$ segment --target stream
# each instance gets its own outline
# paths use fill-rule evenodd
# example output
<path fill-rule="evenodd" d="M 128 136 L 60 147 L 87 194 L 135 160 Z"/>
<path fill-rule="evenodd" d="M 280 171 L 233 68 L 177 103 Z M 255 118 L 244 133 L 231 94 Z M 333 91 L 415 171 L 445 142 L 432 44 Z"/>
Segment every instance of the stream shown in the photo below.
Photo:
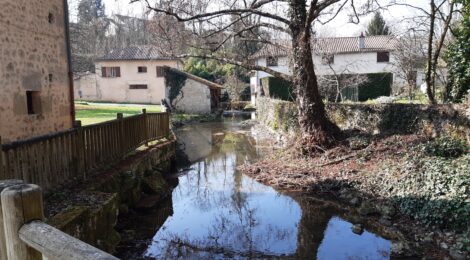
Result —
<path fill-rule="evenodd" d="M 150 240 L 140 244 L 140 258 L 145 259 L 381 259 L 390 259 L 391 242 L 366 229 L 359 235 L 352 231 L 353 224 L 347 221 L 347 214 L 340 209 L 318 203 L 303 196 L 283 194 L 270 187 L 257 182 L 236 170 L 238 165 L 255 161 L 272 148 L 269 142 L 255 138 L 250 127 L 243 127 L 238 119 L 224 119 L 224 121 L 183 126 L 174 133 L 186 155 L 178 159 L 179 169 L 174 181 L 178 183 L 172 192 L 172 196 L 151 211 L 134 218 L 136 232 L 144 233 Z"/>

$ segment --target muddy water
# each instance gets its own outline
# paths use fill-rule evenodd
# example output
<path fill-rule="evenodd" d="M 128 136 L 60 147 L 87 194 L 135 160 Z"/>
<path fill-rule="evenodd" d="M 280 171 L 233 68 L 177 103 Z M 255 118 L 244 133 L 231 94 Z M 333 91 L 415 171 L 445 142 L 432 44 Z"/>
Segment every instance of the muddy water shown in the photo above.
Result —
<path fill-rule="evenodd" d="M 366 230 L 360 235 L 352 233 L 352 224 L 344 219 L 345 214 L 337 209 L 316 203 L 308 199 L 279 193 L 272 188 L 259 183 L 235 170 L 238 165 L 254 161 L 261 156 L 269 144 L 253 138 L 249 129 L 242 128 L 238 122 L 227 119 L 223 122 L 199 124 L 180 128 L 176 133 L 186 155 L 184 159 L 189 163 L 181 167 L 178 177 L 179 184 L 173 191 L 171 201 L 171 213 L 155 231 L 153 238 L 143 254 L 146 259 L 262 259 L 270 258 L 303 259 L 389 259 L 391 242 Z"/>

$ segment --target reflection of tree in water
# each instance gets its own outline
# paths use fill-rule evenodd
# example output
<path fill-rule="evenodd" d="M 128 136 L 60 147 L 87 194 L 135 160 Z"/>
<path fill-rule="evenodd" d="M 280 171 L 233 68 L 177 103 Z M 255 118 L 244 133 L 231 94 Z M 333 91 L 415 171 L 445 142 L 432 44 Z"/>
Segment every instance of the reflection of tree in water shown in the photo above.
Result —
<path fill-rule="evenodd" d="M 330 220 L 335 213 L 335 209 L 326 207 L 320 204 L 316 201 L 312 201 L 307 198 L 300 197 L 295 199 L 300 205 L 302 209 L 302 217 L 298 229 L 298 245 L 296 255 L 297 258 L 302 259 L 315 259 L 320 245 L 323 239 Z"/>
<path fill-rule="evenodd" d="M 184 198 L 194 198 L 192 202 L 200 211 L 208 211 L 215 208 L 219 208 L 214 219 L 211 223 L 207 233 L 202 237 L 195 238 L 190 235 L 185 235 L 167 230 L 160 240 L 166 244 L 163 248 L 164 252 L 159 252 L 161 258 L 173 258 L 194 255 L 201 257 L 207 254 L 209 256 L 220 255 L 226 257 L 242 257 L 246 258 L 275 257 L 269 253 L 270 246 L 268 241 L 283 241 L 287 239 L 295 239 L 295 229 L 281 227 L 269 224 L 258 223 L 262 219 L 257 213 L 257 209 L 247 201 L 250 192 L 242 191 L 251 187 L 243 187 L 245 178 L 242 173 L 236 171 L 236 166 L 254 160 L 257 156 L 256 148 L 251 144 L 255 142 L 243 133 L 214 131 L 212 135 L 212 149 L 209 155 L 190 166 L 193 170 L 187 175 L 180 177 L 180 186 L 176 188 L 177 196 Z M 262 231 L 254 232 L 261 227 Z"/>

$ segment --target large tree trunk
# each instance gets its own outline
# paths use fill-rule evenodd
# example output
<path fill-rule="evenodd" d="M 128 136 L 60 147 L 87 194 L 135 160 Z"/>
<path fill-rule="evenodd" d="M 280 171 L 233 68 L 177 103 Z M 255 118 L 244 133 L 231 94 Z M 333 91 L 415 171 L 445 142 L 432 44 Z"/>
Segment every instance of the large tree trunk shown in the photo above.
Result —
<path fill-rule="evenodd" d="M 324 104 L 319 93 L 317 78 L 314 71 L 314 66 L 312 56 L 310 26 L 305 26 L 306 22 L 305 1 L 299 0 L 293 0 L 291 4 L 292 25 L 291 26 L 292 33 L 293 59 L 293 81 L 296 91 L 296 99 L 299 115 L 299 121 L 302 133 L 302 144 L 305 152 L 311 152 L 316 150 L 320 147 L 327 147 L 332 145 L 336 140 L 341 130 L 333 123 L 327 117 Z"/>

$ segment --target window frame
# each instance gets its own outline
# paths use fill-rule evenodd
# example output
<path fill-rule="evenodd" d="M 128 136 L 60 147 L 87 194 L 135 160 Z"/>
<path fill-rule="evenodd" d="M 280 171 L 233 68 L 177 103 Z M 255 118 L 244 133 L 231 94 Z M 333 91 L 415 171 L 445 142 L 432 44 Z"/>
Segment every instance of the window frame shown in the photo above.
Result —
<path fill-rule="evenodd" d="M 129 84 L 129 89 L 132 90 L 143 90 L 148 89 L 148 84 Z"/>
<path fill-rule="evenodd" d="M 156 66 L 156 76 L 157 78 L 161 78 L 164 77 L 164 66 Z"/>
<path fill-rule="evenodd" d="M 138 66 L 138 69 L 137 70 L 139 74 L 143 73 L 147 73 L 148 71 L 147 66 Z"/>
<path fill-rule="evenodd" d="M 390 61 L 390 52 L 386 51 L 382 51 L 384 52 L 377 52 L 377 63 L 389 63 Z"/>
<path fill-rule="evenodd" d="M 116 78 L 121 77 L 120 67 L 118 66 L 111 67 L 103 66 L 102 68 L 101 66 L 102 76 L 104 78 Z"/>
<path fill-rule="evenodd" d="M 27 114 L 32 116 L 41 114 L 41 104 L 40 91 L 27 90 L 26 93 L 26 104 Z"/>
<path fill-rule="evenodd" d="M 266 66 L 269 67 L 275 67 L 279 66 L 279 57 L 273 56 L 270 56 L 266 57 Z"/>
<path fill-rule="evenodd" d="M 333 54 L 323 54 L 321 58 L 321 61 L 323 65 L 335 64 L 334 63 L 335 59 L 335 55 Z"/>

